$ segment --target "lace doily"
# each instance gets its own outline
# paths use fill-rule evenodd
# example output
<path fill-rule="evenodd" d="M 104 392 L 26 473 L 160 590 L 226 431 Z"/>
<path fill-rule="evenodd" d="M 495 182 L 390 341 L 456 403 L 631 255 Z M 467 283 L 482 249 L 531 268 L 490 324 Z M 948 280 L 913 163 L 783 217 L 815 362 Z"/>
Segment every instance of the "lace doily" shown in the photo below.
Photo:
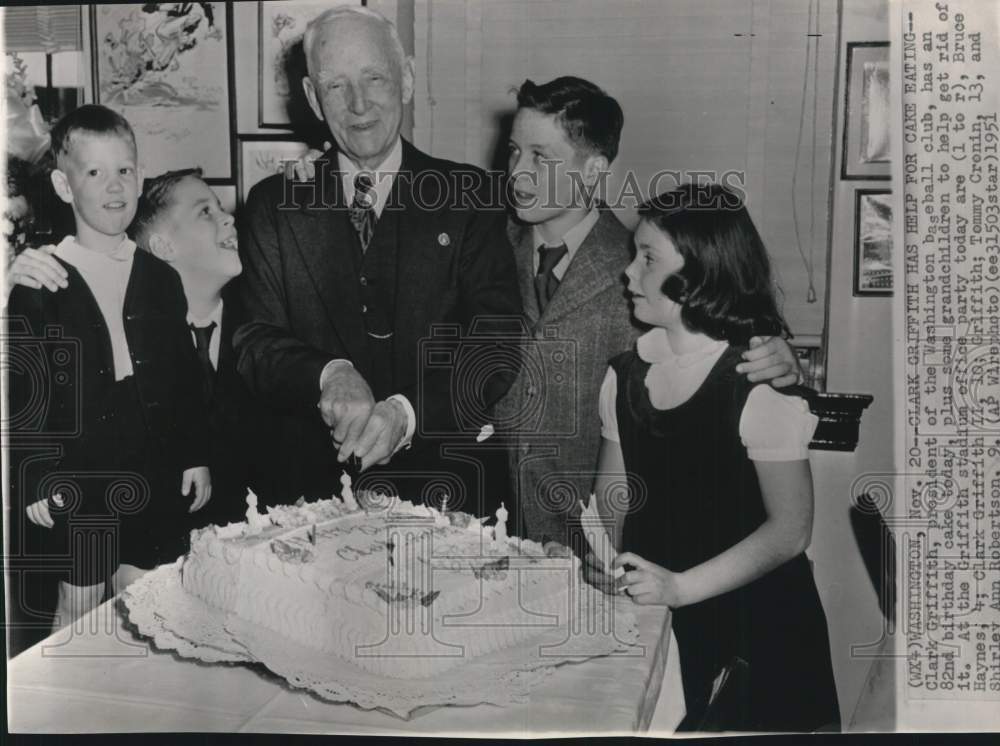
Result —
<path fill-rule="evenodd" d="M 421 706 L 493 704 L 506 705 L 525 702 L 529 694 L 556 666 L 577 664 L 591 658 L 624 652 L 639 639 L 635 618 L 611 598 L 586 586 L 587 624 L 578 619 L 572 636 L 564 626 L 548 630 L 519 644 L 472 660 L 428 679 L 396 679 L 375 675 L 333 655 L 318 655 L 316 650 L 211 607 L 182 589 L 179 560 L 148 573 L 124 590 L 122 600 L 128 621 L 159 649 L 174 650 L 183 657 L 213 663 L 261 663 L 294 687 L 305 689 L 323 699 L 336 702 L 351 702 L 365 709 L 382 709 L 404 718 Z M 613 617 L 613 635 L 603 633 L 597 621 Z"/>

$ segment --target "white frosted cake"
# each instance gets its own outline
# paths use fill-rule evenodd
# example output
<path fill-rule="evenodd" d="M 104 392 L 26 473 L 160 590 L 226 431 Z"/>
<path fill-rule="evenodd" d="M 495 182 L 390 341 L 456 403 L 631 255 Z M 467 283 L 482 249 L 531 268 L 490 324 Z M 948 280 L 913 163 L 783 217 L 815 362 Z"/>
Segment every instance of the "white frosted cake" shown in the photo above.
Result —
<path fill-rule="evenodd" d="M 270 509 L 261 516 L 252 504 L 247 522 L 193 532 L 191 550 L 181 566 L 183 588 L 210 605 L 322 653 L 337 656 L 371 673 L 405 679 L 429 677 L 567 623 L 571 586 L 580 575 L 577 559 L 547 559 L 539 543 L 507 538 L 502 526 L 496 531 L 463 513 L 446 513 L 381 496 L 362 495 L 360 508 L 350 498 L 346 504 L 337 498 Z"/>

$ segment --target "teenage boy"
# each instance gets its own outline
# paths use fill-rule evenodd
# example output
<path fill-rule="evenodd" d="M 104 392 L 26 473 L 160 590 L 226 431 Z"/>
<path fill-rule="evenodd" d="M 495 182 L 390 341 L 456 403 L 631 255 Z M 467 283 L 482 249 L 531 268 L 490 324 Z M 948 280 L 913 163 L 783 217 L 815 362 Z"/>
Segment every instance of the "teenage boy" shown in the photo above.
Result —
<path fill-rule="evenodd" d="M 618 102 L 589 80 L 566 76 L 538 85 L 527 79 L 519 90 L 509 146 L 509 175 L 514 217 L 508 231 L 514 250 L 525 313 L 534 342 L 527 347 L 525 364 L 506 396 L 497 405 L 497 420 L 505 424 L 510 442 L 509 470 L 527 537 L 548 544 L 552 552 L 567 544 L 568 519 L 579 512 L 577 500 L 587 501 L 593 485 L 600 442 L 599 391 L 610 359 L 631 346 L 637 334 L 624 293 L 623 271 L 631 259 L 631 233 L 619 223 L 612 211 L 592 198 L 617 153 L 624 117 Z M 772 380 L 773 385 L 786 385 L 797 381 L 797 366 L 789 345 L 778 337 L 766 341 L 758 339 L 739 370 L 755 380 Z"/>

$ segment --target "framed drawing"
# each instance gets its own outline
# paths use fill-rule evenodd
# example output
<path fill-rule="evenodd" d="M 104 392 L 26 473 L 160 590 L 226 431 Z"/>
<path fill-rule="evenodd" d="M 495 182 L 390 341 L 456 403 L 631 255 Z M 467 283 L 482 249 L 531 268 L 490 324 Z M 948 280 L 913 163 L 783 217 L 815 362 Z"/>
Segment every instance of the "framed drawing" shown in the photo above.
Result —
<path fill-rule="evenodd" d="M 94 100 L 121 113 L 131 123 L 136 135 L 140 161 L 149 177 L 174 169 L 200 166 L 208 183 L 231 181 L 235 176 L 235 156 L 231 133 L 236 130 L 233 91 L 231 4 L 220 2 L 158 3 L 105 4 L 90 6 Z"/>
<path fill-rule="evenodd" d="M 308 22 L 324 11 L 337 5 L 362 5 L 361 0 L 258 0 L 259 16 L 259 59 L 258 126 L 262 128 L 274 128 L 289 129 L 292 122 L 307 114 L 311 117 L 300 82 L 306 71 L 302 37 Z"/>
<path fill-rule="evenodd" d="M 274 174 L 283 172 L 288 165 L 308 152 L 309 146 L 304 142 L 287 139 L 286 135 L 245 135 L 240 137 L 240 160 L 239 169 L 240 173 L 238 198 L 239 204 L 243 204 L 251 188 L 261 180 Z"/>
<path fill-rule="evenodd" d="M 854 296 L 892 296 L 893 281 L 892 264 L 892 215 L 891 192 L 887 190 L 856 189 L 854 259 Z"/>
<path fill-rule="evenodd" d="M 890 147 L 891 113 L 889 99 L 889 42 L 856 42 L 848 43 L 847 52 L 846 85 L 841 178 L 845 179 L 890 180 Z"/>

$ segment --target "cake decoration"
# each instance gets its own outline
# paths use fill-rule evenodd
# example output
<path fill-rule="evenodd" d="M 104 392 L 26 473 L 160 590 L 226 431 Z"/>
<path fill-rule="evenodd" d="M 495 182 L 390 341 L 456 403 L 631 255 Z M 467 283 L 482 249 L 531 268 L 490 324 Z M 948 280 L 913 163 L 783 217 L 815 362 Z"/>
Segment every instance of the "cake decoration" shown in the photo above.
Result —
<path fill-rule="evenodd" d="M 530 540 L 495 542 L 484 540 L 496 533 L 480 519 L 458 511 L 440 511 L 373 491 L 359 490 L 355 508 L 339 498 L 269 508 L 266 516 L 257 513 L 255 495 L 248 494 L 247 524 L 192 532 L 191 549 L 180 567 L 183 589 L 219 611 L 315 650 L 317 656 L 336 656 L 374 674 L 395 679 L 431 678 L 478 657 L 515 646 L 539 634 L 537 616 L 565 618 L 571 604 L 571 579 L 580 576 L 577 558 L 546 558 L 543 546 Z M 400 623 L 399 616 L 420 611 L 421 624 Z M 461 626 L 445 621 L 456 615 L 466 620 Z M 498 516 L 505 534 L 505 505 Z M 384 508 L 378 512 L 368 510 L 375 503 Z M 462 655 L 442 654 L 457 648 Z"/>
<path fill-rule="evenodd" d="M 505 504 L 501 501 L 501 505 L 495 513 L 497 520 L 497 522 L 494 528 L 494 541 L 502 543 L 507 541 L 508 536 L 507 534 L 506 521 L 508 517 L 508 512 L 505 508 Z"/>
<path fill-rule="evenodd" d="M 503 580 L 506 579 L 506 572 L 509 568 L 510 562 L 509 556 L 506 555 L 495 561 L 486 563 L 478 567 L 472 566 L 472 572 L 477 579 L 484 579 L 488 580 L 497 579 Z"/>
<path fill-rule="evenodd" d="M 421 599 L 421 606 L 427 607 L 431 605 L 438 597 L 441 593 L 440 589 L 428 593 L 424 595 Z"/>
<path fill-rule="evenodd" d="M 270 525 L 270 521 L 267 517 L 260 514 L 257 509 L 258 501 L 257 495 L 253 491 L 248 489 L 246 500 L 248 507 L 245 513 L 247 520 L 247 525 L 244 533 L 249 536 L 259 534 L 266 526 Z"/>
<path fill-rule="evenodd" d="M 341 474 L 340 481 L 342 486 L 341 493 L 341 498 L 348 510 L 357 510 L 358 506 L 352 488 L 352 479 L 345 469 Z"/>
<path fill-rule="evenodd" d="M 279 539 L 275 539 L 270 544 L 272 552 L 282 560 L 294 564 L 301 564 L 311 562 L 315 559 L 315 554 L 311 547 L 293 543 Z"/>

